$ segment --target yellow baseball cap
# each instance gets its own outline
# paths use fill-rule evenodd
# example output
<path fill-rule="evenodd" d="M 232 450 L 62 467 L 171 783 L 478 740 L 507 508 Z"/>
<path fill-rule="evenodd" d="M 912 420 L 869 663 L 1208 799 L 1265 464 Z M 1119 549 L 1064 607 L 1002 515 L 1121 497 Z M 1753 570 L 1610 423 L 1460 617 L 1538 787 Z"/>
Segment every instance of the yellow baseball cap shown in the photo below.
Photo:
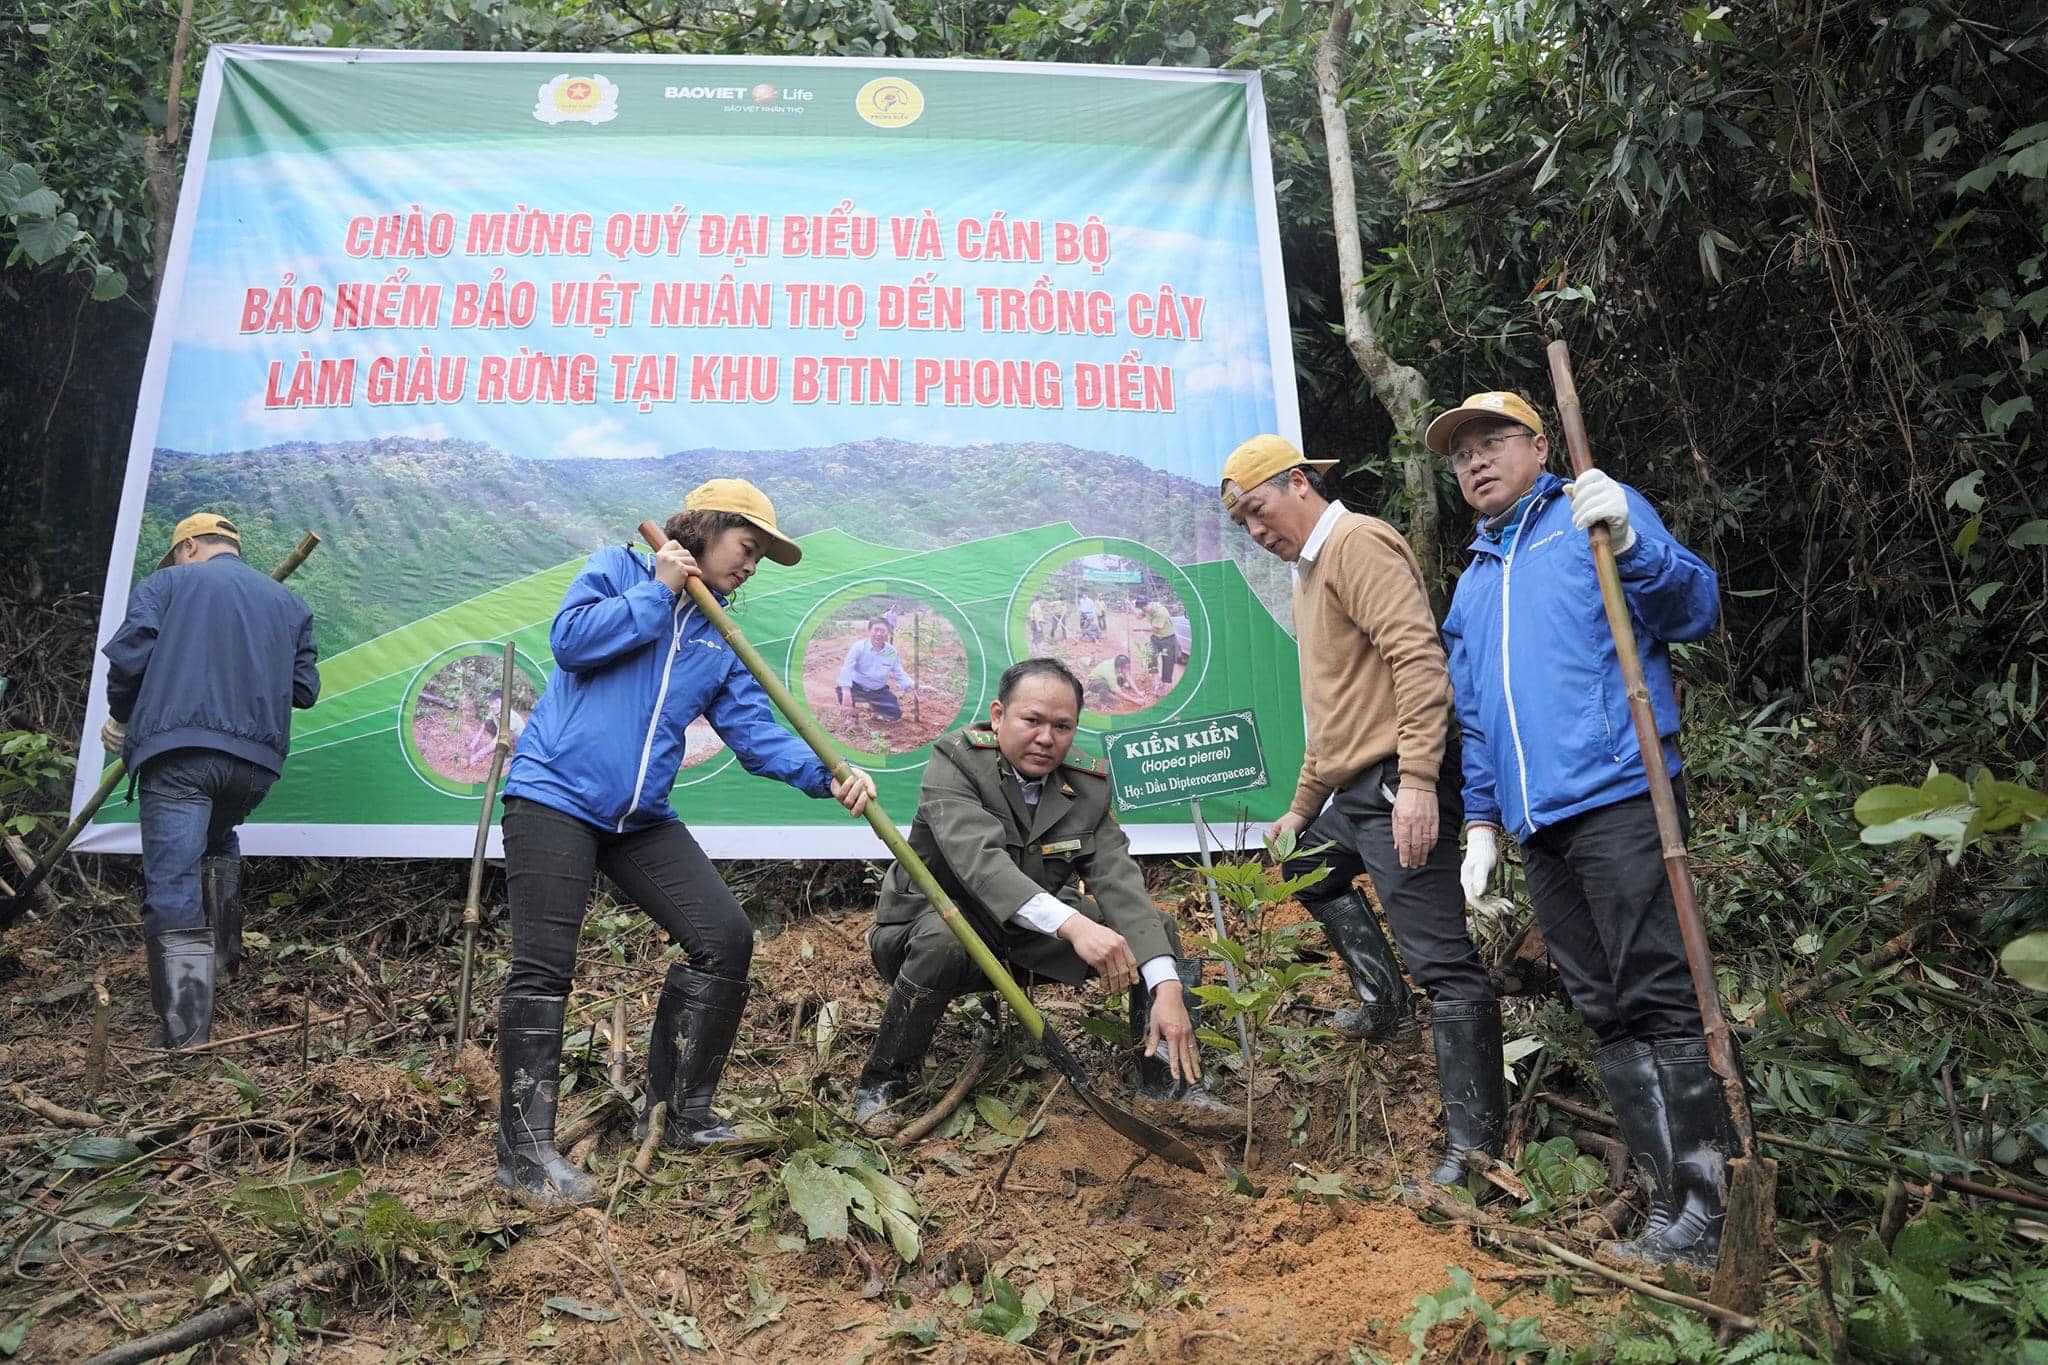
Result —
<path fill-rule="evenodd" d="M 1488 391 L 1468 396 L 1462 404 L 1439 415 L 1427 428 L 1424 441 L 1430 452 L 1447 456 L 1454 433 L 1467 422 L 1479 417 L 1504 418 L 1520 423 L 1539 436 L 1545 432 L 1543 422 L 1526 400 L 1516 393 L 1507 391 Z"/>
<path fill-rule="evenodd" d="M 225 537 L 240 545 L 240 536 L 237 527 L 226 518 L 214 513 L 200 512 L 186 517 L 176 525 L 168 549 L 158 563 L 157 568 L 171 567 L 176 547 L 185 540 L 202 535 L 216 535 Z"/>
<path fill-rule="evenodd" d="M 1291 442 L 1277 435 L 1261 434 L 1246 440 L 1233 451 L 1224 464 L 1221 480 L 1221 500 L 1226 511 L 1232 508 L 1245 493 L 1276 475 L 1298 466 L 1305 466 L 1321 474 L 1339 463 L 1335 460 L 1309 460 Z"/>
<path fill-rule="evenodd" d="M 764 552 L 772 561 L 785 566 L 795 566 L 802 558 L 802 549 L 778 530 L 772 501 L 753 484 L 743 479 L 723 478 L 705 482 L 687 494 L 684 506 L 686 513 L 704 510 L 724 512 L 740 516 L 770 538 Z"/>

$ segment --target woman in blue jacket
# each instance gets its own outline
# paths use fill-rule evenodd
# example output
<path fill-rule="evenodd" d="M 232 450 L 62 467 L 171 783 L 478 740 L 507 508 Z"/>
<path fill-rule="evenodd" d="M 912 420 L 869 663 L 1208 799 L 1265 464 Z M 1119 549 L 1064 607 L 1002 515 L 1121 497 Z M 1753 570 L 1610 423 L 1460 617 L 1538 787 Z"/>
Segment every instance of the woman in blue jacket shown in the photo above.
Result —
<path fill-rule="evenodd" d="M 530 1206 L 587 1204 L 600 1194 L 594 1179 L 565 1161 L 554 1145 L 554 1121 L 565 1009 L 592 879 L 600 869 L 684 948 L 686 958 L 668 971 L 653 1024 L 646 1105 L 667 1102 L 664 1144 L 703 1147 L 737 1140 L 710 1105 L 744 1011 L 753 943 L 748 917 L 668 802 L 690 722 L 705 716 L 749 772 L 787 782 L 814 797 L 830 796 L 858 815 L 874 791 L 865 773 L 837 782 L 809 748 L 774 720 L 764 690 L 683 591 L 688 577 L 699 576 L 722 601 L 752 576 L 761 557 L 794 566 L 802 550 L 778 531 L 770 499 L 745 480 L 718 478 L 693 490 L 665 529 L 671 543 L 652 556 L 621 546 L 593 554 L 571 585 L 553 622 L 550 640 L 555 669 L 511 759 L 503 827 L 513 950 L 500 1008 L 500 1113 L 496 1183 Z"/>

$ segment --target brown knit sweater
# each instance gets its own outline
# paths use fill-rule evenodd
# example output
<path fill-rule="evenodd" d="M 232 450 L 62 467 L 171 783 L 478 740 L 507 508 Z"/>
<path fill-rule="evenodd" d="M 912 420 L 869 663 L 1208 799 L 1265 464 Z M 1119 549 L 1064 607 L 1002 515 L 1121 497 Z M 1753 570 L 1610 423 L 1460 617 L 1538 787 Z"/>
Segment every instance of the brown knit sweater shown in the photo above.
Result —
<path fill-rule="evenodd" d="M 1434 794 L 1453 710 L 1446 658 L 1416 559 L 1404 538 L 1388 522 L 1348 511 L 1341 515 L 1314 560 L 1299 561 L 1291 606 L 1298 639 L 1308 739 L 1292 810 L 1313 819 L 1331 793 L 1344 787 L 1368 767 L 1397 754 L 1401 784 Z"/>

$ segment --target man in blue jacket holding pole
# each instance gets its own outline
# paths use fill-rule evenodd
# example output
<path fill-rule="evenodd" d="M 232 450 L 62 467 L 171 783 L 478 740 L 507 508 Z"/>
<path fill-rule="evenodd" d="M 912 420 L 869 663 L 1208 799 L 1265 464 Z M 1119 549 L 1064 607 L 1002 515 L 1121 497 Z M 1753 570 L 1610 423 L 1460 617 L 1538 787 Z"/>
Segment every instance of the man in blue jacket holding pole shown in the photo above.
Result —
<path fill-rule="evenodd" d="M 1467 843 L 1461 874 L 1468 903 L 1482 896 L 1497 865 L 1499 829 L 1519 842 L 1534 911 L 1571 999 L 1599 1043 L 1594 1062 L 1653 1199 L 1649 1223 L 1636 1241 L 1602 1248 L 1613 1258 L 1642 1265 L 1714 1266 L 1724 1214 L 1727 1157 L 1737 1149 L 1721 1082 L 1709 1067 L 1701 1018 L 1673 905 L 1647 780 L 1585 530 L 1605 522 L 1641 650 L 1645 676 L 1682 820 L 1686 818 L 1669 644 L 1706 637 L 1719 621 L 1717 573 L 1673 538 L 1643 496 L 1595 469 L 1569 486 L 1545 468 L 1549 448 L 1540 417 L 1514 392 L 1476 393 L 1431 423 L 1425 444 L 1446 459 L 1480 522 L 1443 628 L 1464 744 L 1464 803 Z"/>
<path fill-rule="evenodd" d="M 240 559 L 240 530 L 223 515 L 199 512 L 180 521 L 157 570 L 134 589 L 122 627 L 106 645 L 108 717 L 100 733 L 104 748 L 124 759 L 141 790 L 140 828 L 146 886 L 143 919 L 153 1006 L 160 1024 L 154 1045 L 178 1049 L 209 1041 L 217 973 L 233 974 L 242 956 L 239 825 L 261 802 L 280 773 L 289 748 L 292 709 L 312 707 L 320 687 L 311 611 L 296 594 Z"/>

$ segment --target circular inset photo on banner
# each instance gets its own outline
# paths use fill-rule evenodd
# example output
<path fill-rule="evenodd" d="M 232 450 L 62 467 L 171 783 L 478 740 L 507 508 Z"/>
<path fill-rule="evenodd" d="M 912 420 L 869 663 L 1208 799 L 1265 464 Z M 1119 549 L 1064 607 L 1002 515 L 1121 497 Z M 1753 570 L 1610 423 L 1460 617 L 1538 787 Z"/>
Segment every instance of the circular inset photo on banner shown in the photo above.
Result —
<path fill-rule="evenodd" d="M 445 650 L 420 667 L 409 685 L 401 705 L 398 730 L 404 755 L 417 776 L 436 789 L 457 797 L 482 797 L 499 731 L 503 675 L 503 645 L 474 641 Z M 511 739 L 516 744 L 546 683 L 534 663 L 521 654 L 514 669 L 510 713 Z"/>
<path fill-rule="evenodd" d="M 1184 574 L 1161 555 L 1135 542 L 1096 540 L 1076 543 L 1051 552 L 1026 574 L 1013 601 L 1009 625 L 1012 658 L 1057 657 L 1084 682 L 1085 709 L 1094 719 L 1120 718 L 1166 705 L 1176 709 L 1195 688 L 1189 669 L 1199 644 L 1206 649 L 1205 617 Z"/>
<path fill-rule="evenodd" d="M 800 626 L 793 648 L 803 696 L 811 712 L 855 762 L 884 770 L 916 766 L 905 760 L 963 722 L 983 683 L 980 645 L 964 615 L 951 601 L 923 585 L 890 580 L 858 584 L 826 598 Z"/>

